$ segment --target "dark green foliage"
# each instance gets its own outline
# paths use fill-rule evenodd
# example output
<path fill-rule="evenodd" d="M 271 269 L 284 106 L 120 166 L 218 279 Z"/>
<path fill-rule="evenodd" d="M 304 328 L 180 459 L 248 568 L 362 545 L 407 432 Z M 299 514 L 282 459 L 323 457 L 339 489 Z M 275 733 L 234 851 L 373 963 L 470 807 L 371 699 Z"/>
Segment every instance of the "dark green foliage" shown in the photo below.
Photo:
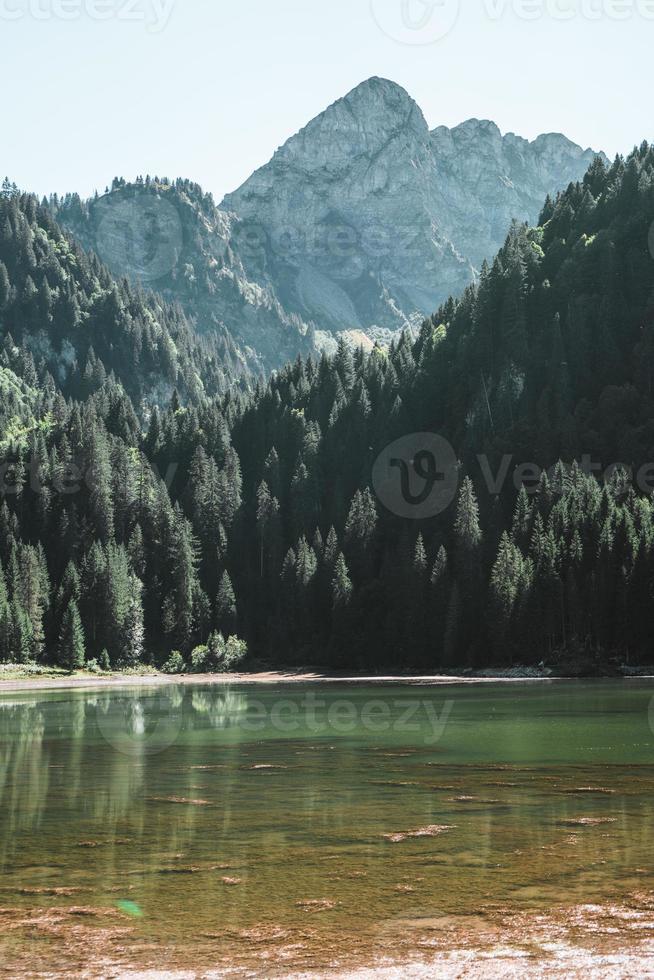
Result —
<path fill-rule="evenodd" d="M 425 323 L 418 338 L 403 337 L 388 350 L 352 351 L 342 342 L 333 358 L 298 360 L 252 390 L 234 386 L 222 393 L 174 312 L 162 313 L 155 331 L 150 298 L 132 295 L 61 234 L 47 209 L 18 194 L 0 199 L 0 453 L 4 476 L 0 515 L 0 658 L 17 661 L 98 660 L 103 667 L 169 660 L 167 668 L 224 670 L 243 661 L 242 635 L 252 655 L 276 663 L 319 663 L 357 670 L 433 670 L 556 658 L 564 650 L 583 648 L 641 661 L 651 660 L 654 611 L 654 520 L 651 495 L 619 469 L 604 482 L 571 462 L 587 455 L 601 469 L 619 461 L 637 469 L 654 458 L 654 259 L 647 246 L 654 216 L 654 153 L 646 146 L 608 169 L 596 163 L 584 181 L 548 203 L 538 230 L 515 225 L 493 265 L 484 267 L 480 282 Z M 448 510 L 417 522 L 401 518 L 383 507 L 372 492 L 372 463 L 389 442 L 413 432 L 443 432 L 460 460 L 459 494 Z M 520 463 L 535 463 L 549 472 L 529 476 L 522 491 L 513 479 Z M 510 460 L 498 487 L 484 477 L 500 471 L 504 454 Z M 166 337 L 176 337 L 173 361 Z"/>
<path fill-rule="evenodd" d="M 34 197 L 18 193 L 0 197 L 0 315 L 1 335 L 14 341 L 8 351 L 10 363 L 17 360 L 25 370 L 17 372 L 31 385 L 39 376 L 56 382 L 65 394 L 85 399 L 101 391 L 109 375 L 120 383 L 139 408 L 142 400 L 153 403 L 170 395 L 175 387 L 193 400 L 226 388 L 232 373 L 219 345 L 212 336 L 200 338 L 193 331 L 181 311 L 124 280 L 117 282 L 92 254 L 88 256 L 59 227 L 50 209 L 39 204 Z M 118 428 L 135 421 L 133 409 L 116 405 L 112 422 Z"/>
<path fill-rule="evenodd" d="M 59 664 L 71 670 L 75 670 L 84 666 L 85 660 L 85 646 L 84 633 L 78 608 L 75 601 L 71 600 L 64 614 L 59 645 Z"/>

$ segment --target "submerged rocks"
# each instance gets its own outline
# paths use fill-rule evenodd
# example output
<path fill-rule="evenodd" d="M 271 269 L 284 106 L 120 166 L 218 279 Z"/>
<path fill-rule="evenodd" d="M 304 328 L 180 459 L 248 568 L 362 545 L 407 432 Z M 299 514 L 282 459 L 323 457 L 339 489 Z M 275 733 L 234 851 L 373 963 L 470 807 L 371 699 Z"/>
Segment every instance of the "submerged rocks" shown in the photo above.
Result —
<path fill-rule="evenodd" d="M 326 899 L 316 899 L 295 902 L 296 907 L 310 913 L 318 913 L 327 911 L 331 911 L 337 908 L 339 904 L 337 901 Z"/>
<path fill-rule="evenodd" d="M 391 843 L 400 843 L 410 839 L 431 837 L 435 837 L 448 832 L 454 828 L 449 825 L 431 825 L 411 831 L 400 832 L 388 834 L 384 834 L 382 838 Z"/>

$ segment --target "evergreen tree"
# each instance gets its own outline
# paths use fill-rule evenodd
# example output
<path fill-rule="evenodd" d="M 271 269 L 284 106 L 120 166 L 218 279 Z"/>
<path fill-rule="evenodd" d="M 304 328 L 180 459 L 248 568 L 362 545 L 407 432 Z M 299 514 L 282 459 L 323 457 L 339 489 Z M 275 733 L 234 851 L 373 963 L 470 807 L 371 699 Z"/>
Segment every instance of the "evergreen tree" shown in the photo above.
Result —
<path fill-rule="evenodd" d="M 341 553 L 338 558 L 335 566 L 332 587 L 333 604 L 335 609 L 341 609 L 349 604 L 353 593 L 353 589 L 344 555 Z"/>
<path fill-rule="evenodd" d="M 73 671 L 82 668 L 85 662 L 85 644 L 84 633 L 76 601 L 70 600 L 64 616 L 59 641 L 59 658 L 61 665 Z"/>
<path fill-rule="evenodd" d="M 222 576 L 220 583 L 216 600 L 216 622 L 220 631 L 225 635 L 229 636 L 237 632 L 237 612 L 236 599 L 231 579 L 228 573 L 225 571 Z"/>

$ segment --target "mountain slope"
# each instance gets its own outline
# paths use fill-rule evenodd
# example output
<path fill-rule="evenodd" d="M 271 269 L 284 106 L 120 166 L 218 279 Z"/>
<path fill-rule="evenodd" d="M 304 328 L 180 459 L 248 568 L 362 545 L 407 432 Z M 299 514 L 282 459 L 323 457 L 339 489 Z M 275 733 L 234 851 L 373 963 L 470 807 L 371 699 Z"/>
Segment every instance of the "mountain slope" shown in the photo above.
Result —
<path fill-rule="evenodd" d="M 110 371 L 136 404 L 167 403 L 176 387 L 184 398 L 196 401 L 205 395 L 225 390 L 234 376 L 227 347 L 211 336 L 203 343 L 194 338 L 182 311 L 125 280 L 119 281 L 93 256 L 89 256 L 59 227 L 49 207 L 42 205 L 31 195 L 14 193 L 0 197 L 0 336 L 10 351 L 16 343 L 33 361 L 28 374 L 48 372 L 65 395 L 80 395 L 99 388 Z"/>
<path fill-rule="evenodd" d="M 110 192 L 83 203 L 76 194 L 52 203 L 58 218 L 88 251 L 95 251 L 116 275 L 125 276 L 155 288 L 167 301 L 180 303 L 199 335 L 218 337 L 232 355 L 232 367 L 257 373 L 270 370 L 312 348 L 312 327 L 282 307 L 272 284 L 263 273 L 253 279 L 248 272 L 248 253 L 252 243 L 248 231 L 236 217 L 217 209 L 210 194 L 204 194 L 197 184 L 180 180 L 173 182 L 149 178 L 130 184 L 116 179 Z"/>
<path fill-rule="evenodd" d="M 498 454 L 506 448 L 517 456 L 546 466 L 559 456 L 578 459 L 587 454 L 604 467 L 620 462 L 637 468 L 654 459 L 654 438 L 649 420 L 654 413 L 652 378 L 652 339 L 654 292 L 654 259 L 651 246 L 654 215 L 654 152 L 646 144 L 626 161 L 619 159 L 608 168 L 598 159 L 581 182 L 545 205 L 538 229 L 515 226 L 492 265 L 485 269 L 478 287 L 442 307 L 424 327 L 414 353 L 423 361 L 422 409 L 459 447 L 477 451 L 494 446 Z"/>
<path fill-rule="evenodd" d="M 270 163 L 252 176 L 238 191 L 226 197 L 221 206 L 262 229 L 268 261 L 274 264 L 280 295 L 287 306 L 316 321 L 323 330 L 367 329 L 375 325 L 392 329 L 404 328 L 450 293 L 457 292 L 474 276 L 469 262 L 456 252 L 440 230 L 435 199 L 434 163 L 428 127 L 420 110 L 401 87 L 380 79 L 371 79 L 331 106 L 277 152 Z"/>
<path fill-rule="evenodd" d="M 199 334 L 218 336 L 234 371 L 270 371 L 319 345 L 334 350 L 334 336 L 344 331 L 388 341 L 391 332 L 418 326 L 447 296 L 459 294 L 473 279 L 478 268 L 500 248 L 513 217 L 534 224 L 545 197 L 581 178 L 594 156 L 557 135 L 543 136 L 531 143 L 511 134 L 502 137 L 494 123 L 471 120 L 451 130 L 441 127 L 431 132 L 418 106 L 399 85 L 374 77 L 356 88 L 309 123 L 217 209 L 211 197 L 190 181 L 142 178 L 131 185 L 117 179 L 108 194 L 83 203 L 76 195 L 52 202 L 59 221 L 116 274 L 156 289 L 169 301 L 178 301 Z"/>
<path fill-rule="evenodd" d="M 608 670 L 625 661 L 651 663 L 654 604 L 654 508 L 651 501 L 651 462 L 654 457 L 654 260 L 650 247 L 654 217 L 654 150 L 645 145 L 626 161 L 594 162 L 583 181 L 545 205 L 538 228 L 516 224 L 481 280 L 426 321 L 415 344 L 406 335 L 388 350 L 352 351 L 342 342 L 335 358 L 291 364 L 231 416 L 231 438 L 242 467 L 242 523 L 232 522 L 220 545 L 236 596 L 241 626 L 252 647 L 278 662 L 280 649 L 300 663 L 314 662 L 320 650 L 326 663 L 354 670 L 422 669 L 549 661 L 555 669 L 572 654 L 576 670 Z M 425 512 L 410 510 L 395 467 L 394 493 L 375 496 L 374 465 L 379 454 L 405 461 L 416 497 L 428 483 L 415 452 L 423 446 L 414 433 L 443 433 L 452 444 L 452 469 L 445 472 L 452 496 Z M 174 417 L 161 420 L 161 448 L 154 457 L 160 472 L 183 454 L 183 441 L 174 444 Z M 201 455 L 180 475 L 172 493 L 185 501 L 206 464 Z M 213 540 L 202 492 L 186 511 L 203 541 Z M 545 469 L 534 481 L 532 467 L 521 494 L 515 482 L 522 462 Z M 623 469 L 609 470 L 620 462 L 634 467 L 634 481 Z"/>
<path fill-rule="evenodd" d="M 387 349 L 354 350 L 341 338 L 335 357 L 299 359 L 253 389 L 171 403 L 162 411 L 135 413 L 120 381 L 101 373 L 62 370 L 57 358 L 32 357 L 28 344 L 45 333 L 55 354 L 72 328 L 82 349 L 92 333 L 116 375 L 131 383 L 124 363 L 149 337 L 124 313 L 112 321 L 99 318 L 91 297 L 105 298 L 105 271 L 97 275 L 30 197 L 1 204 L 4 264 L 0 265 L 0 323 L 10 310 L 13 331 L 23 329 L 23 347 L 4 336 L 0 352 L 0 418 L 9 434 L 0 444 L 4 497 L 0 504 L 0 660 L 41 660 L 75 666 L 86 657 L 114 666 L 170 658 L 170 670 L 222 669 L 242 657 L 243 645 L 227 636 L 244 636 L 252 652 L 275 663 L 317 663 L 368 672 L 550 662 L 556 670 L 571 653 L 584 670 L 617 669 L 620 663 L 651 663 L 654 604 L 654 517 L 651 462 L 654 457 L 654 150 L 645 144 L 626 161 L 594 162 L 584 179 L 545 205 L 538 228 L 516 224 L 481 280 L 426 320 L 415 342 L 407 333 Z M 441 444 L 431 475 L 421 434 L 432 432 L 451 440 L 449 465 Z M 71 324 L 58 308 L 66 284 L 88 317 Z M 550 469 L 520 489 L 515 485 L 516 465 L 525 461 Z M 375 478 L 379 457 L 396 480 L 389 489 Z M 441 465 L 448 497 L 430 500 Z M 636 480 L 620 469 L 600 480 L 604 466 L 633 464 Z M 138 370 L 131 382 L 139 399 L 147 389 Z M 179 365 L 198 365 L 199 355 L 188 348 Z M 165 358 L 159 367 L 168 385 L 171 373 Z"/>
<path fill-rule="evenodd" d="M 478 270 L 484 260 L 491 260 L 502 245 L 512 220 L 524 221 L 531 225 L 536 223 L 546 197 L 565 189 L 569 183 L 581 180 L 596 155 L 590 150 L 584 150 L 560 134 L 544 134 L 530 142 L 512 133 L 502 136 L 497 126 L 491 121 L 471 119 L 454 128 L 439 127 L 432 132 L 432 144 L 437 176 L 438 213 L 445 234 Z"/>
<path fill-rule="evenodd" d="M 541 136 L 531 144 L 511 134 L 502 137 L 495 124 L 471 120 L 452 130 L 442 127 L 430 133 L 422 112 L 402 87 L 384 79 L 371 78 L 330 107 L 279 149 L 270 162 L 221 203 L 257 230 L 265 246 L 262 251 L 284 305 L 329 331 L 378 327 L 397 329 L 411 325 L 449 296 L 461 293 L 485 258 L 491 258 L 501 246 L 512 218 L 534 223 L 546 196 L 582 178 L 594 156 L 559 135 Z"/>

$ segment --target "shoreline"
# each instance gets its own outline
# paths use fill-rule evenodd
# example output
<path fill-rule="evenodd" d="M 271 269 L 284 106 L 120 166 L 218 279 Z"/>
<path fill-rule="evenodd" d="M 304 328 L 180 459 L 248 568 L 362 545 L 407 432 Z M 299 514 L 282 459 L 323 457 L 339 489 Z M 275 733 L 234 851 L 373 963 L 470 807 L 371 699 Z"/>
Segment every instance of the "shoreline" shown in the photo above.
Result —
<path fill-rule="evenodd" d="M 506 906 L 471 916 L 410 913 L 380 923 L 378 939 L 363 950 L 349 945 L 335 956 L 333 948 L 311 948 L 311 938 L 304 930 L 281 931 L 281 937 L 263 927 L 260 935 L 270 938 L 245 952 L 225 933 L 211 937 L 220 944 L 212 951 L 199 941 L 194 952 L 156 939 L 136 955 L 125 941 L 137 938 L 137 930 L 117 910 L 94 906 L 2 908 L 3 919 L 16 937 L 42 940 L 38 952 L 38 968 L 35 972 L 34 948 L 26 943 L 4 950 L 11 975 L 60 976 L 62 972 L 94 980 L 109 976 L 166 980 L 200 980 L 210 975 L 238 978 L 261 976 L 290 980 L 420 980 L 469 978 L 473 980 L 529 980 L 601 977 L 610 980 L 635 980 L 653 974 L 654 948 L 651 933 L 654 922 L 654 903 L 650 891 L 636 891 L 618 901 L 523 910 Z M 305 962 L 316 958 L 326 961 L 322 967 Z M 271 953 L 279 958 L 271 964 Z"/>
<path fill-rule="evenodd" d="M 43 690 L 84 690 L 138 687 L 164 687 L 178 685 L 190 686 L 195 685 L 214 686 L 237 685 L 344 684 L 351 686 L 385 686 L 398 685 L 432 687 L 482 684 L 549 683 L 601 680 L 629 681 L 636 680 L 654 680 L 654 673 L 631 675 L 587 677 L 569 677 L 544 674 L 521 674 L 508 671 L 484 675 L 392 675 L 376 676 L 343 674 L 300 669 L 262 671 L 249 673 L 201 674 L 168 675 L 163 673 L 94 675 L 30 676 L 0 680 L 0 693 L 23 692 Z"/>

